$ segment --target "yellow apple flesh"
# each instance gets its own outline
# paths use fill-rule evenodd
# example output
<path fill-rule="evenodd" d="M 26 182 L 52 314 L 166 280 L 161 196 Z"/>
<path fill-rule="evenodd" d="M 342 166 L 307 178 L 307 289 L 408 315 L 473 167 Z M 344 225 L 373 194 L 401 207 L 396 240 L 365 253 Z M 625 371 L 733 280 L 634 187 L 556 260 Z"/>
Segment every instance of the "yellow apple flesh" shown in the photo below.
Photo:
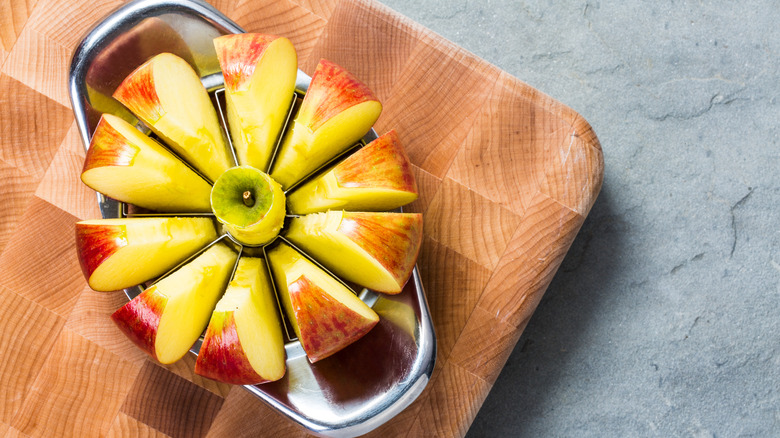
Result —
<path fill-rule="evenodd" d="M 329 357 L 359 339 L 371 330 L 379 320 L 377 314 L 342 284 L 325 271 L 314 264 L 291 247 L 282 243 L 267 253 L 277 289 L 286 313 L 311 363 Z"/>
<path fill-rule="evenodd" d="M 198 170 L 211 181 L 215 181 L 232 163 L 217 117 L 216 111 L 198 76 L 189 64 L 177 56 L 167 53 L 163 53 L 154 57 L 142 65 L 127 77 L 114 92 L 113 97 L 123 104 L 159 136 L 172 150 Z"/>
<path fill-rule="evenodd" d="M 209 212 L 211 208 L 210 201 L 211 185 L 184 164 L 165 148 L 139 131 L 123 120 L 110 114 L 103 114 L 91 141 L 84 164 L 81 179 L 87 186 L 112 198 L 145 208 L 162 212 Z"/>
<path fill-rule="evenodd" d="M 364 147 L 326 172 L 294 189 L 288 196 L 288 207 L 291 214 L 306 214 L 341 209 L 351 211 L 386 211 L 396 209 L 417 199 L 418 192 L 410 161 L 399 141 L 396 132 L 392 130 Z"/>
<path fill-rule="evenodd" d="M 114 313 L 112 319 L 124 334 L 140 348 L 162 364 L 170 364 L 184 356 L 205 329 L 217 301 L 224 290 L 236 260 L 237 254 L 221 242 L 214 245 L 191 261 L 149 288 Z"/>
<path fill-rule="evenodd" d="M 160 276 L 217 238 L 213 222 L 210 218 L 170 218 L 130 218 L 80 221 L 76 225 L 77 254 L 84 274 L 91 288 L 98 291 L 113 291 L 137 285 Z"/>
<path fill-rule="evenodd" d="M 215 183 L 211 193 L 211 206 L 216 217 L 234 238 L 244 244 L 251 245 L 260 245 L 268 243 L 277 236 L 283 225 L 286 211 L 285 204 L 285 196 L 279 184 L 262 171 L 249 166 L 239 166 L 226 171 Z"/>
<path fill-rule="evenodd" d="M 214 43 L 225 81 L 225 92 L 229 127 L 233 145 L 240 165 L 249 165 L 266 172 L 291 105 L 294 93 L 297 70 L 297 54 L 292 44 L 287 38 L 261 34 L 245 33 L 223 36 L 215 39 Z"/>
<path fill-rule="evenodd" d="M 317 213 L 292 219 L 285 237 L 317 260 L 334 273 L 344 279 L 376 291 L 392 294 L 400 293 L 413 270 L 422 243 L 422 215 L 414 213 L 395 213 L 330 211 L 326 213 Z"/>
<path fill-rule="evenodd" d="M 353 145 L 369 131 L 381 113 L 382 105 L 371 90 L 347 71 L 337 65 L 326 60 L 321 60 L 317 67 L 297 115 L 284 137 L 273 166 L 271 176 L 287 189 Z"/>
<path fill-rule="evenodd" d="M 195 366 L 195 372 L 199 375 L 226 383 L 246 385 L 264 383 L 282 378 L 285 372 L 285 351 L 281 325 L 273 290 L 264 259 L 243 257 L 239 261 L 236 272 L 223 297 L 217 304 L 206 332 Z"/>

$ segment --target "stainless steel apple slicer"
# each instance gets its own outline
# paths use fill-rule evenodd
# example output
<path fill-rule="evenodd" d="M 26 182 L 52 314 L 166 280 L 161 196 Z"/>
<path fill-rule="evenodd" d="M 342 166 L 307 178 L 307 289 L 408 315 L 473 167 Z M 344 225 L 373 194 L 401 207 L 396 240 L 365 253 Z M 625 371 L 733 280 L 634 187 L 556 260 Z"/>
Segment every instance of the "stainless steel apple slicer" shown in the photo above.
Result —
<path fill-rule="evenodd" d="M 330 358 L 311 364 L 292 330 L 285 324 L 286 334 L 287 372 L 282 380 L 244 388 L 292 420 L 319 435 L 343 437 L 367 433 L 394 417 L 418 397 L 428 382 L 433 371 L 436 353 L 436 337 L 417 268 L 401 294 L 390 296 L 345 284 L 380 315 L 380 321 L 366 336 Z M 139 65 L 158 53 L 167 52 L 178 54 L 192 64 L 215 103 L 225 128 L 223 81 L 212 40 L 220 35 L 245 32 L 239 26 L 208 4 L 197 0 L 171 0 L 161 1 L 141 0 L 126 4 L 109 15 L 88 33 L 74 52 L 68 84 L 74 113 L 84 145 L 88 147 L 92 133 L 102 113 L 118 113 L 125 110 L 109 97 L 122 80 Z M 146 215 L 165 216 L 161 214 L 145 212 L 98 194 L 97 200 L 103 219 Z M 245 246 L 233 240 L 229 234 L 224 233 L 215 241 L 227 241 L 241 254 L 264 255 L 265 248 Z M 296 82 L 296 101 L 305 94 L 311 78 L 299 69 Z M 143 292 L 144 284 L 124 290 L 130 299 Z M 373 129 L 362 141 L 363 145 L 377 137 Z M 197 355 L 201 340 L 191 350 Z M 149 132 L 140 122 L 136 126 Z"/>

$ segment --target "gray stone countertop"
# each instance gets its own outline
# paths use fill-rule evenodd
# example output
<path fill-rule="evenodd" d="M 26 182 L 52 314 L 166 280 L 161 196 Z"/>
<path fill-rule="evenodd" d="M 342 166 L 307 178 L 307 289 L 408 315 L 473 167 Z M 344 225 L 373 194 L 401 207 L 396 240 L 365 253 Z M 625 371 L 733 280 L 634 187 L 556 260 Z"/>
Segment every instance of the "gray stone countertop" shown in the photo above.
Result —
<path fill-rule="evenodd" d="M 590 122 L 601 142 L 605 158 L 605 177 L 601 194 L 545 296 L 470 429 L 468 436 L 662 436 L 780 436 L 780 105 L 780 3 L 775 0 L 724 1 L 525 1 L 381 0 L 386 4 L 575 109 Z"/>

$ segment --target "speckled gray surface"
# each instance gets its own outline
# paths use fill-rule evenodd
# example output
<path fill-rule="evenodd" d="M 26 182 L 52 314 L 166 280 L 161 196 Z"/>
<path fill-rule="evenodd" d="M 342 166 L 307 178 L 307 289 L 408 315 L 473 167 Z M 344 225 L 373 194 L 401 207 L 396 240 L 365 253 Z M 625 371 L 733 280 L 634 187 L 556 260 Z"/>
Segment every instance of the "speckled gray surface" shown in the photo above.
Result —
<path fill-rule="evenodd" d="M 469 437 L 498 436 L 780 436 L 780 72 L 780 4 L 776 1 L 524 1 L 382 0 L 383 2 L 575 109 L 591 123 L 602 144 L 606 168 L 603 190 L 558 273 L 469 431 Z"/>

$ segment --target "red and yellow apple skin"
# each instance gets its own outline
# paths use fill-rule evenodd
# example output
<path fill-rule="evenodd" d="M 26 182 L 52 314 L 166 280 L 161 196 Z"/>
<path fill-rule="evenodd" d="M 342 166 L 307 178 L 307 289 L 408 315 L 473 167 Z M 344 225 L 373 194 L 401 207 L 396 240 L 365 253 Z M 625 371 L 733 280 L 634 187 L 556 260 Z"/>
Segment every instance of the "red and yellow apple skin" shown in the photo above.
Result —
<path fill-rule="evenodd" d="M 297 73 L 297 54 L 291 42 L 283 37 L 251 33 L 245 33 L 223 36 L 215 39 L 214 44 L 225 81 L 225 93 L 227 108 L 228 123 L 234 148 L 240 165 L 249 165 L 263 171 L 267 171 L 280 134 L 286 120 L 293 98 Z"/>
<path fill-rule="evenodd" d="M 379 320 L 378 315 L 339 281 L 307 259 L 287 244 L 280 243 L 268 252 L 268 256 L 272 272 L 280 299 L 289 320 L 309 359 L 313 363 L 328 357 L 356 341 L 371 330 Z"/>
<path fill-rule="evenodd" d="M 302 276 L 288 286 L 292 307 L 297 321 L 305 326 L 300 328 L 301 334 L 300 339 L 303 347 L 312 363 L 319 361 L 332 355 L 364 336 L 376 325 L 378 319 L 367 324 L 365 318 L 349 308 L 342 306 L 334 309 L 333 301 L 329 294 L 306 277 Z"/>
<path fill-rule="evenodd" d="M 379 137 L 357 152 L 339 164 L 334 170 L 335 177 L 341 187 L 349 188 L 358 187 L 380 188 L 391 189 L 417 194 L 417 186 L 413 174 L 411 163 L 401 144 L 395 129 Z"/>
<path fill-rule="evenodd" d="M 120 249 L 128 245 L 126 229 L 124 225 L 104 225 L 76 224 L 77 255 L 85 278 L 89 279 L 98 267 Z"/>
<path fill-rule="evenodd" d="M 134 158 L 139 153 L 139 148 L 131 143 L 129 140 L 113 127 L 111 123 L 117 120 L 122 120 L 117 117 L 109 114 L 104 114 L 101 118 L 90 142 L 83 168 L 82 173 L 88 170 L 106 166 L 128 166 L 132 165 Z"/>
<path fill-rule="evenodd" d="M 368 132 L 381 114 L 382 105 L 371 90 L 347 71 L 332 62 L 322 59 L 317 67 L 297 115 L 283 138 L 270 174 L 287 190 L 320 167 L 352 146 Z"/>
<path fill-rule="evenodd" d="M 294 189 L 288 196 L 288 206 L 292 214 L 306 214 L 341 209 L 352 211 L 386 211 L 395 209 L 418 199 L 418 190 L 410 161 L 394 129 L 370 143 L 326 172 Z"/>
<path fill-rule="evenodd" d="M 268 381 L 258 374 L 251 365 L 238 335 L 235 319 L 233 312 L 214 312 L 206 332 L 195 367 L 195 373 L 202 376 L 225 383 L 240 385 L 247 385 L 264 383 Z"/>
<path fill-rule="evenodd" d="M 113 314 L 112 319 L 119 328 L 140 348 L 160 363 L 167 364 L 177 361 L 185 355 L 206 327 L 220 295 L 224 291 L 236 260 L 237 254 L 220 241 L 192 260 L 147 289 Z"/>
<path fill-rule="evenodd" d="M 198 175 L 162 146 L 120 118 L 106 113 L 101 118 L 92 138 L 85 160 L 81 176 L 82 181 L 91 188 L 117 200 L 152 210 L 164 212 L 210 212 L 210 198 L 211 185 Z"/>
<path fill-rule="evenodd" d="M 152 62 L 146 62 L 129 75 L 126 78 L 114 92 L 113 97 L 132 111 L 140 120 L 153 124 L 159 120 L 165 112 L 163 108 L 156 90 Z"/>
<path fill-rule="evenodd" d="M 422 241 L 422 215 L 417 213 L 355 212 L 330 211 L 292 219 L 286 237 L 321 263 L 335 274 L 344 279 L 376 291 L 391 294 L 400 293 L 413 271 Z"/>
<path fill-rule="evenodd" d="M 252 33 L 225 35 L 214 39 L 214 44 L 223 74 L 226 90 L 235 91 L 248 87 L 259 61 L 263 56 L 268 46 L 279 37 L 271 35 Z"/>
<path fill-rule="evenodd" d="M 170 218 L 131 218 L 92 220 L 78 222 L 75 227 L 77 254 L 82 270 L 91 288 L 98 291 L 111 291 L 127 288 L 150 280 L 163 274 L 216 238 L 216 231 L 210 218 Z"/>
<path fill-rule="evenodd" d="M 120 330 L 137 346 L 158 361 L 155 346 L 156 336 L 162 313 L 167 303 L 167 297 L 157 292 L 156 286 L 151 286 L 130 302 L 116 311 L 111 317 Z"/>
<path fill-rule="evenodd" d="M 364 102 L 379 102 L 372 90 L 346 70 L 334 63 L 323 58 L 317 66 L 302 104 L 298 120 L 306 121 L 306 125 L 314 132 L 334 117 L 352 107 Z"/>
<path fill-rule="evenodd" d="M 367 213 L 345 212 L 343 219 L 338 231 L 346 236 L 359 245 L 393 275 L 399 286 L 398 290 L 392 292 L 399 292 L 410 276 L 412 272 L 418 256 L 422 240 L 422 215 L 418 213 Z"/>
<path fill-rule="evenodd" d="M 273 289 L 264 259 L 243 256 L 226 291 L 214 310 L 195 364 L 195 372 L 205 377 L 226 383 L 248 385 L 280 380 L 285 374 L 285 359 L 284 338 Z"/>
<path fill-rule="evenodd" d="M 168 53 L 161 53 L 146 62 L 125 78 L 112 96 L 128 108 L 165 142 L 171 149 L 210 180 L 214 181 L 233 164 L 225 142 L 215 109 L 197 74 L 189 64 L 178 56 Z"/>

